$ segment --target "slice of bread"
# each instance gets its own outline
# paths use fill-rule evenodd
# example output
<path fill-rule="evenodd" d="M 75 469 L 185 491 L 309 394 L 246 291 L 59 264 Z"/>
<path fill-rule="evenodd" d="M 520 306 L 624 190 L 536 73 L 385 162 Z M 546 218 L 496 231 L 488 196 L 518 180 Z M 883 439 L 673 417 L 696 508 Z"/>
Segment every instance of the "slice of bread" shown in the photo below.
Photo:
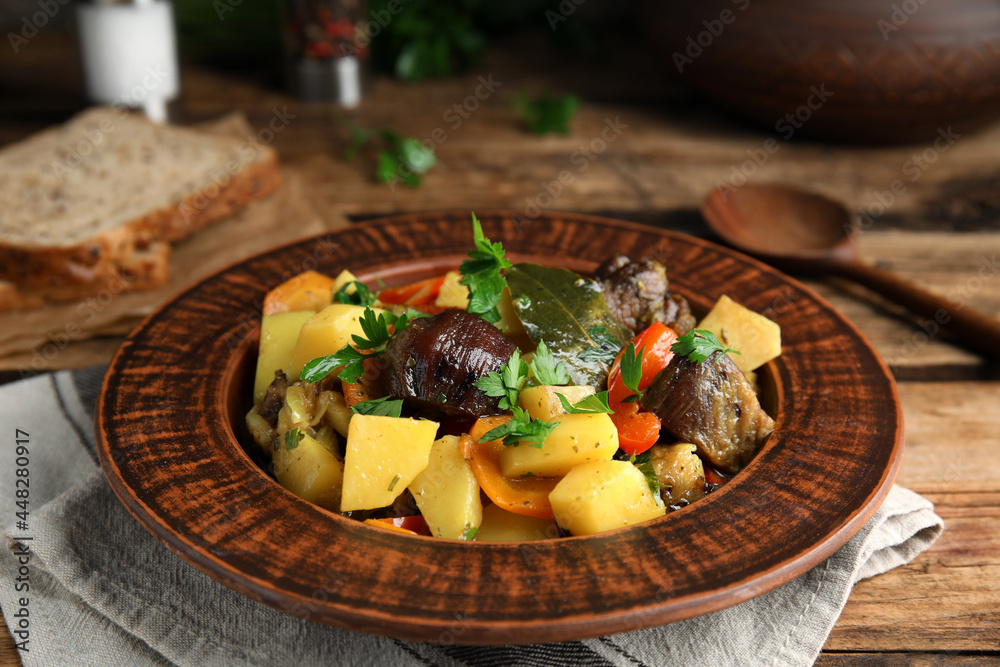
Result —
<path fill-rule="evenodd" d="M 84 284 L 26 288 L 9 281 L 0 280 L 0 312 L 18 309 L 37 308 L 53 302 L 79 301 L 94 297 L 105 299 L 126 291 L 158 288 L 168 282 L 170 271 L 171 246 L 167 241 L 152 242 L 145 250 L 135 252 L 120 267 L 120 273 L 114 275 L 107 280 Z"/>
<path fill-rule="evenodd" d="M 274 150 L 255 141 L 209 134 L 183 128 L 156 125 L 139 116 L 117 108 L 101 107 L 83 112 L 64 125 L 50 129 L 0 151 L 0 279 L 13 285 L 3 289 L 11 301 L 80 299 L 102 289 L 120 275 L 133 278 L 131 285 L 157 285 L 166 280 L 163 242 L 179 240 L 279 187 L 282 179 Z M 10 297 L 14 286 L 19 296 Z"/>

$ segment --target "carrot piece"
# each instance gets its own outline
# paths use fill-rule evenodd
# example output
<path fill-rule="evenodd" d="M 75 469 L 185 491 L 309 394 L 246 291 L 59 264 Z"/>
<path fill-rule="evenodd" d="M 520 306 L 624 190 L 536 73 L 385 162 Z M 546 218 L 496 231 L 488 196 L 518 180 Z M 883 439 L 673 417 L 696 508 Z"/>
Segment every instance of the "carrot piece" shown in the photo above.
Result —
<path fill-rule="evenodd" d="M 331 291 L 335 281 L 330 277 L 311 270 L 295 276 L 272 289 L 266 294 L 263 305 L 263 315 L 269 315 L 281 313 L 308 310 L 319 311 L 331 304 L 332 298 Z"/>
<path fill-rule="evenodd" d="M 409 516 L 375 519 L 369 519 L 364 522 L 370 525 L 377 525 L 381 527 L 390 528 L 392 527 L 417 534 L 424 535 L 431 535 L 425 520 L 421 515 L 413 515 Z"/>
<path fill-rule="evenodd" d="M 343 382 L 342 387 L 345 403 L 349 408 L 361 402 L 367 401 L 373 398 L 365 385 L 361 383 L 353 383 Z"/>
<path fill-rule="evenodd" d="M 500 453 L 505 449 L 502 440 L 479 442 L 480 438 L 490 430 L 510 420 L 509 416 L 481 417 L 471 430 L 468 438 L 463 439 L 464 459 L 469 460 L 475 477 L 481 488 L 494 503 L 503 509 L 517 514 L 552 520 L 554 516 L 548 497 L 558 482 L 559 478 L 534 477 L 514 479 L 503 476 L 500 465 Z"/>

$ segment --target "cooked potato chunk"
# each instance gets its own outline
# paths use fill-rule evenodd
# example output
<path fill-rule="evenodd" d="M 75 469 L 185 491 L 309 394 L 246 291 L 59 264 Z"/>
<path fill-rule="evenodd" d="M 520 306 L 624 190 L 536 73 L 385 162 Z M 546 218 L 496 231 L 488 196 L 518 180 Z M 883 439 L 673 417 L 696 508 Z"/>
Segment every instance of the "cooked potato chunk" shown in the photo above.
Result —
<path fill-rule="evenodd" d="M 331 295 L 337 292 L 349 283 L 357 281 L 356 276 L 347 269 L 341 271 L 333 281 L 331 288 Z M 356 287 L 347 289 L 347 293 L 353 294 L 356 290 Z"/>
<path fill-rule="evenodd" d="M 390 505 L 428 464 L 430 453 L 439 423 L 427 420 L 356 414 L 350 420 L 345 458 L 344 484 L 340 511 L 382 508 Z"/>
<path fill-rule="evenodd" d="M 544 519 L 516 514 L 505 510 L 495 504 L 491 504 L 482 509 L 482 521 L 475 539 L 479 541 L 527 541 L 549 539 L 558 537 L 558 531 L 555 522 L 550 519 Z"/>
<path fill-rule="evenodd" d="M 542 386 L 529 387 L 522 390 L 519 397 L 519 404 L 534 419 L 552 420 L 566 414 L 557 395 L 562 393 L 571 405 L 596 392 L 592 386 L 558 386 L 540 385 Z"/>
<path fill-rule="evenodd" d="M 696 328 L 709 330 L 716 335 L 723 344 L 740 352 L 740 354 L 729 354 L 739 369 L 745 373 L 752 371 L 781 354 L 781 341 L 779 325 L 765 317 L 742 306 L 724 294 Z"/>
<path fill-rule="evenodd" d="M 364 336 L 360 321 L 366 308 L 354 305 L 338 303 L 328 306 L 310 318 L 301 326 L 287 371 L 290 378 L 297 379 L 305 364 L 315 358 L 333 354 L 352 342 L 352 335 Z M 372 309 L 378 314 L 385 312 L 380 309 Z"/>
<path fill-rule="evenodd" d="M 574 468 L 559 482 L 549 496 L 555 517 L 559 526 L 575 535 L 592 534 L 639 523 L 664 515 L 666 510 L 656 500 L 643 473 L 627 461 L 603 461 L 583 464 Z"/>
<path fill-rule="evenodd" d="M 331 288 L 334 283 L 334 279 L 315 271 L 309 270 L 295 276 L 275 287 L 266 294 L 263 305 L 262 314 L 267 315 L 306 310 L 317 311 L 330 304 L 332 295 Z"/>
<path fill-rule="evenodd" d="M 696 453 L 696 445 L 688 443 L 679 443 L 671 445 L 655 445 L 650 451 L 650 461 L 658 480 L 663 487 L 660 494 L 668 505 L 680 505 L 689 504 L 705 496 L 705 477 L 703 463 Z"/>
<path fill-rule="evenodd" d="M 287 370 L 290 364 L 294 348 L 302 325 L 316 313 L 310 310 L 287 312 L 270 315 L 264 315 L 262 319 L 258 358 L 255 377 L 253 399 L 255 404 L 260 403 L 277 370 Z"/>
<path fill-rule="evenodd" d="M 445 277 L 435 301 L 434 305 L 441 307 L 467 309 L 469 302 L 469 291 L 467 286 L 461 284 L 462 274 L 458 271 L 449 271 Z"/>
<path fill-rule="evenodd" d="M 301 438 L 292 449 L 288 449 L 282 438 L 273 454 L 274 470 L 275 477 L 282 486 L 301 498 L 325 508 L 335 511 L 339 510 L 344 473 L 344 464 L 336 458 L 331 441 L 325 443 L 305 434 L 301 434 Z"/>
<path fill-rule="evenodd" d="M 348 434 L 350 420 L 353 414 L 348 406 L 342 393 L 338 392 L 329 392 L 330 396 L 326 406 L 324 420 L 332 426 L 341 436 L 346 438 Z"/>
<path fill-rule="evenodd" d="M 500 453 L 501 472 L 507 478 L 518 478 L 527 476 L 558 477 L 565 475 L 578 465 L 594 461 L 605 461 L 611 459 L 619 447 L 618 432 L 608 414 L 575 414 L 561 416 L 559 423 L 546 439 L 540 448 L 524 443 L 507 447 Z"/>
<path fill-rule="evenodd" d="M 433 536 L 451 539 L 464 539 L 469 529 L 478 529 L 482 520 L 483 507 L 480 497 L 480 489 L 469 462 L 465 460 L 463 454 L 464 444 L 460 436 L 445 436 L 435 441 L 431 450 L 427 467 L 417 475 L 408 487 Z"/>

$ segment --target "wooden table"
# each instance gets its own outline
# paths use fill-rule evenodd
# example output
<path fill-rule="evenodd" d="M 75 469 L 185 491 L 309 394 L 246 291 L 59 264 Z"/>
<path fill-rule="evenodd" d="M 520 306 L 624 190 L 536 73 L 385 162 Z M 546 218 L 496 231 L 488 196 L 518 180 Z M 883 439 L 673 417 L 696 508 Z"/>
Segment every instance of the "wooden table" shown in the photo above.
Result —
<path fill-rule="evenodd" d="M 285 164 L 307 180 L 309 201 L 331 224 L 394 212 L 438 209 L 531 208 L 565 169 L 573 178 L 553 200 L 550 208 L 598 213 L 709 236 L 697 209 L 704 195 L 744 165 L 752 181 L 782 180 L 809 186 L 866 211 L 898 180 L 905 189 L 858 239 L 863 257 L 941 293 L 962 297 L 969 306 L 1000 317 L 1000 124 L 975 132 L 953 126 L 960 137 L 945 151 L 933 152 L 933 135 L 923 145 L 895 148 L 865 148 L 782 142 L 761 166 L 746 162 L 771 134 L 738 124 L 666 81 L 642 54 L 623 44 L 607 62 L 595 67 L 557 56 L 544 40 L 529 35 L 508 38 L 496 45 L 481 68 L 459 78 L 409 85 L 376 78 L 362 106 L 345 116 L 364 127 L 387 127 L 435 143 L 439 162 L 419 188 L 389 189 L 370 180 L 371 163 L 343 161 L 346 133 L 327 106 L 302 104 L 249 78 L 192 69 L 184 71 L 184 96 L 177 109 L 180 121 L 195 122 L 241 108 L 255 127 L 264 127 L 277 107 L 296 115 L 274 142 Z M 1000 658 L 1000 366 L 955 347 L 863 290 L 841 282 L 808 280 L 871 339 L 897 377 L 906 419 L 906 448 L 898 482 L 931 499 L 948 527 L 938 543 L 911 563 L 856 586 L 817 664 L 987 664 Z M 81 104 L 77 74 L 63 64 L 74 55 L 72 40 L 58 34 L 42 35 L 16 60 L 0 49 L 0 84 L 19 94 L 0 96 L 0 144 L 17 140 L 49 123 L 62 120 Z M 518 90 L 536 91 L 546 86 L 578 94 L 584 101 L 568 136 L 536 137 L 523 132 L 505 103 Z M 120 338 L 76 343 L 62 361 L 68 367 L 107 361 Z M 620 123 L 621 133 L 583 171 L 570 159 L 573 152 L 597 138 L 608 123 Z M 501 83 L 455 126 L 455 104 L 470 107 L 481 77 Z M 9 639 L 0 645 L 0 664 L 17 664 Z M 914 179 L 911 159 L 923 157 L 926 168 Z"/>

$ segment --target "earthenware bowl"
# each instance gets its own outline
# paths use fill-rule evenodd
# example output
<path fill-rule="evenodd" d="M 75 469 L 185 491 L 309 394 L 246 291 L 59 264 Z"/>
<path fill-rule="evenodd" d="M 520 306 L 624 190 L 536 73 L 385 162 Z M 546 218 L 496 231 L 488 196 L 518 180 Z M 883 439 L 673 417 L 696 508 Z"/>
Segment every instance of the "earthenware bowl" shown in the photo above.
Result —
<path fill-rule="evenodd" d="M 666 72 L 681 78 L 728 109 L 762 124 L 780 139 L 821 138 L 860 143 L 915 143 L 941 146 L 981 124 L 1000 117 L 1000 5 L 990 0 L 901 0 L 876 4 L 865 0 L 712 0 L 694 3 L 677 0 L 641 0 L 640 5 L 641 26 Z"/>
<path fill-rule="evenodd" d="M 724 292 L 782 326 L 783 354 L 760 373 L 778 426 L 752 463 L 724 487 L 695 504 L 651 522 L 598 535 L 524 543 L 478 543 L 409 536 L 361 524 L 302 501 L 280 487 L 245 452 L 239 438 L 251 391 L 261 302 L 266 291 L 289 276 L 310 268 L 334 274 L 348 267 L 364 280 L 398 285 L 456 267 L 473 243 L 468 211 L 399 216 L 366 223 L 260 254 L 195 284 L 148 317 L 131 335 L 108 368 L 96 414 L 100 459 L 113 490 L 138 521 L 179 556 L 222 583 L 258 601 L 312 621 L 406 639 L 471 643 L 529 643 L 595 636 L 666 623 L 717 610 L 761 594 L 811 569 L 845 543 L 872 515 L 889 490 L 899 462 L 903 420 L 891 373 L 854 326 L 812 291 L 755 260 L 698 239 L 645 226 L 576 214 L 545 213 L 530 221 L 500 211 L 479 214 L 487 236 L 504 244 L 512 260 L 559 264 L 585 273 L 616 251 L 635 258 L 654 257 L 667 264 L 672 286 L 703 313 Z"/>

